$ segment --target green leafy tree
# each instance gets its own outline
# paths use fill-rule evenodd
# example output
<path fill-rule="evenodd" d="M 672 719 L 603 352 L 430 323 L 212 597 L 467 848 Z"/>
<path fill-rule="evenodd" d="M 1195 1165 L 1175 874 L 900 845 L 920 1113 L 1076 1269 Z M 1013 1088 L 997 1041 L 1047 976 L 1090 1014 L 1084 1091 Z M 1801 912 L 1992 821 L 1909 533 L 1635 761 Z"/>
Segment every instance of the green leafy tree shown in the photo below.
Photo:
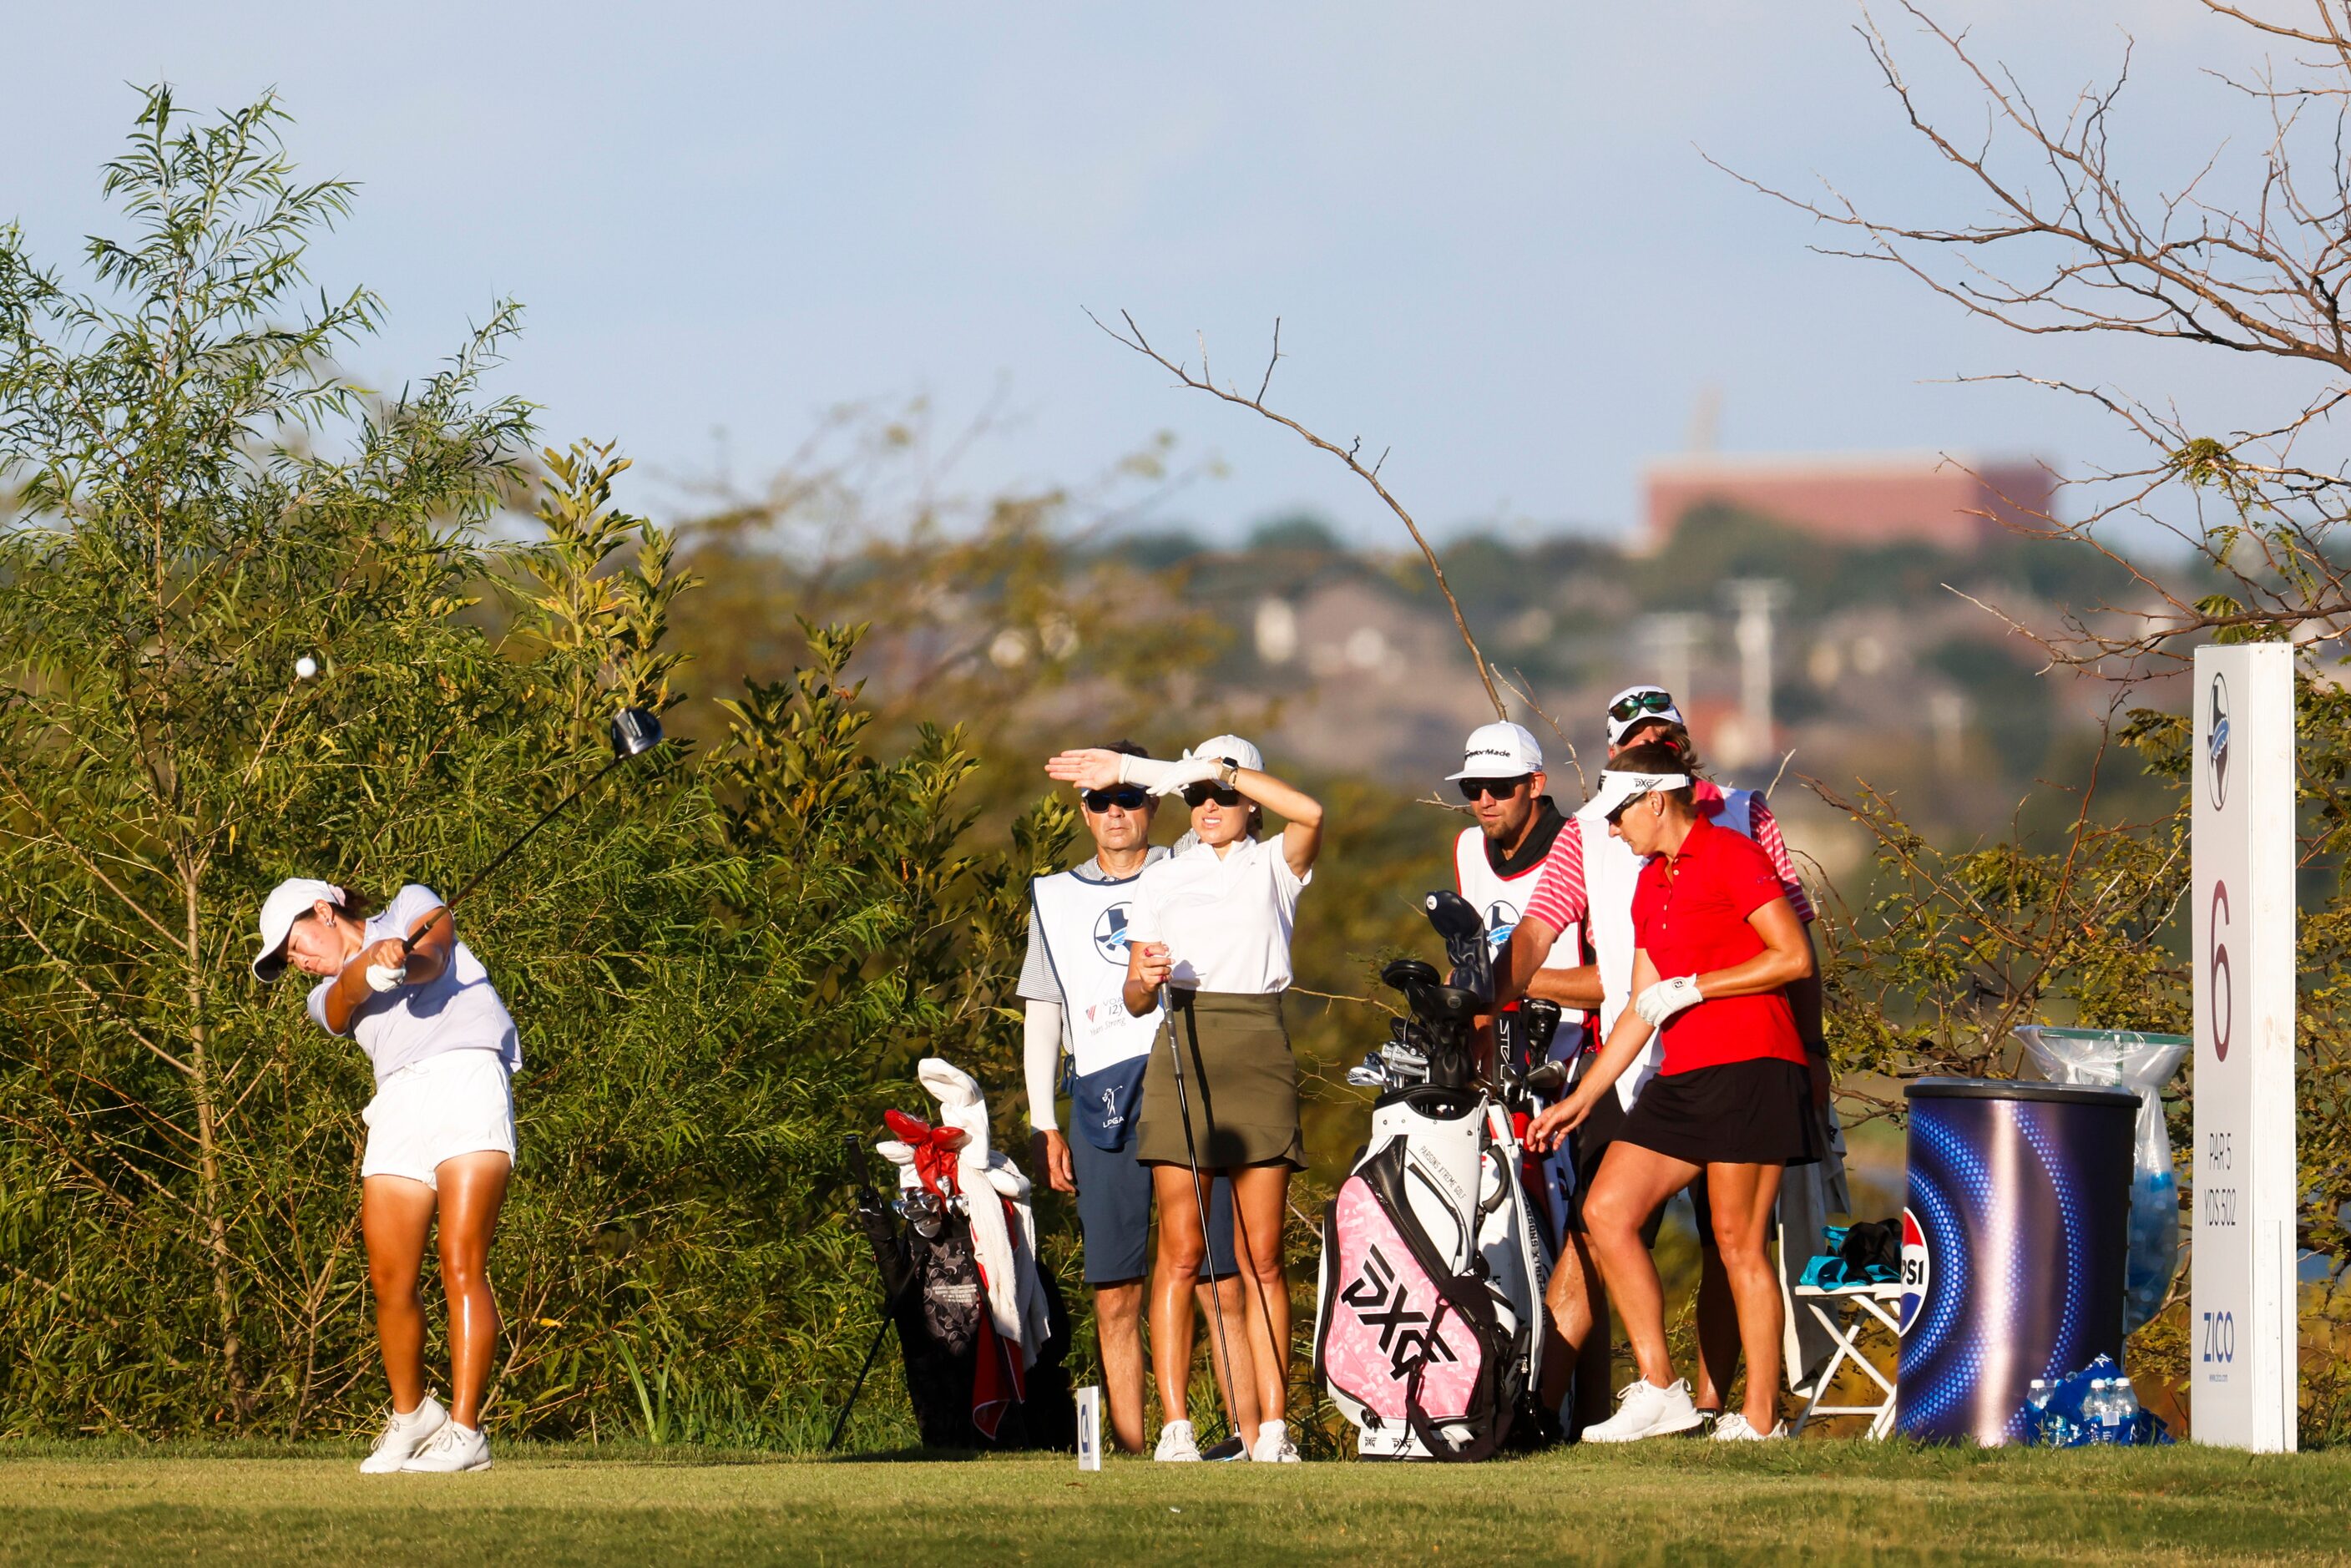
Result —
<path fill-rule="evenodd" d="M 356 1212 L 365 1063 L 246 972 L 259 900 L 285 874 L 323 874 L 379 895 L 410 878 L 447 892 L 599 764 L 603 717 L 624 702 L 665 708 L 684 699 L 671 620 L 695 587 L 668 535 L 615 505 L 623 462 L 606 445 L 545 452 L 527 469 L 528 409 L 479 390 L 515 313 L 501 306 L 442 371 L 384 400 L 340 375 L 333 356 L 378 325 L 373 296 L 313 297 L 301 271 L 307 241 L 348 208 L 348 186 L 297 183 L 270 102 L 197 123 L 155 91 L 106 182 L 133 235 L 90 246 L 95 292 L 75 292 L 0 230 L 0 487 L 17 497 L 0 551 L 0 1431 L 349 1430 L 380 1397 Z M 1008 854 L 964 848 L 970 758 L 955 734 L 927 731 L 896 761 L 866 755 L 867 714 L 841 675 L 856 634 L 811 626 L 812 666 L 750 694 L 706 747 L 671 746 L 546 830 L 505 875 L 455 916 L 518 1018 L 527 1067 L 517 1083 L 522 1154 L 494 1264 L 509 1325 L 490 1413 L 507 1430 L 799 1442 L 873 1321 L 872 1284 L 842 1222 L 838 1137 L 869 1128 L 918 1051 L 1008 1064 L 1021 883 L 1067 841 L 1066 811 L 1023 821 Z M 536 537 L 492 544 L 481 525 L 516 497 L 535 506 Z"/>

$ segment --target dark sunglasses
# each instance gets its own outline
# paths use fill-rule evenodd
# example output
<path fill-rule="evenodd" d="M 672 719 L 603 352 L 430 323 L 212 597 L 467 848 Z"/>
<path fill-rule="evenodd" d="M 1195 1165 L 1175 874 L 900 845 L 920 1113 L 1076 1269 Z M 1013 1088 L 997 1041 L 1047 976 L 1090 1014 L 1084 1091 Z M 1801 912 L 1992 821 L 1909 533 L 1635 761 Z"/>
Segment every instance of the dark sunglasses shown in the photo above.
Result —
<path fill-rule="evenodd" d="M 1675 706 L 1673 696 L 1663 691 L 1652 691 L 1629 695 L 1609 706 L 1608 714 L 1611 718 L 1620 723 L 1629 720 L 1642 713 L 1658 714 Z"/>
<path fill-rule="evenodd" d="M 1475 802 L 1482 796 L 1490 796 L 1497 800 L 1508 799 L 1531 783 L 1531 775 L 1521 775 L 1505 779 L 1466 779 L 1458 781 L 1460 793 L 1465 801 Z"/>
<path fill-rule="evenodd" d="M 1238 805 L 1242 798 L 1238 790 L 1225 786 L 1203 782 L 1186 786 L 1181 793 L 1188 808 L 1196 809 L 1211 800 L 1221 806 L 1231 807 Z"/>
<path fill-rule="evenodd" d="M 1140 810 L 1149 800 L 1148 792 L 1139 786 L 1126 785 L 1104 790 L 1089 789 L 1081 793 L 1083 807 L 1090 812 L 1102 813 L 1114 806 L 1129 811 Z"/>

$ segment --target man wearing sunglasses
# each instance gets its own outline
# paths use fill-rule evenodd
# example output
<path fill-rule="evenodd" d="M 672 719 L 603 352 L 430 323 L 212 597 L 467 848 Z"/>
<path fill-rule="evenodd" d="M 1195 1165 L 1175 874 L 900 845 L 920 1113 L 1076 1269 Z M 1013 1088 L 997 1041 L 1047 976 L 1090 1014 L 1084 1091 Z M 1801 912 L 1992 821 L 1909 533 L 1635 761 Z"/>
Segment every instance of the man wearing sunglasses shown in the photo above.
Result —
<path fill-rule="evenodd" d="M 1152 1172 L 1136 1159 L 1136 1113 L 1144 1072 L 1161 1019 L 1157 1009 L 1139 1018 L 1129 1012 L 1121 995 L 1128 970 L 1127 935 L 1136 882 L 1144 868 L 1170 852 L 1148 842 L 1156 800 L 1139 784 L 1081 791 L 1079 803 L 1095 853 L 1078 866 L 1032 882 L 1028 949 L 1018 989 L 1025 1003 L 1024 1067 L 1030 1110 L 1032 1166 L 1056 1191 L 1076 1197 L 1087 1282 L 1094 1291 L 1098 1343 L 1114 1441 L 1127 1453 L 1143 1450 L 1144 1365 L 1141 1329 L 1154 1207 Z M 1224 1312 L 1227 1342 L 1247 1346 L 1245 1308 L 1234 1250 L 1229 1185 L 1219 1178 L 1210 1197 L 1209 1257 L 1219 1287 L 1214 1301 L 1205 1281 L 1196 1286 L 1199 1310 Z M 1071 1137 L 1056 1122 L 1055 1089 L 1065 1047 L 1072 1061 Z M 1254 1382 L 1246 1373 L 1238 1381 L 1247 1411 L 1233 1407 L 1231 1387 L 1224 1389 L 1236 1431 L 1258 1427 Z M 1125 756 L 1148 757 L 1139 746 L 1123 740 L 1105 748 Z"/>
<path fill-rule="evenodd" d="M 1484 915 L 1490 942 L 1499 949 L 1508 944 L 1538 885 L 1555 841 L 1569 821 L 1549 796 L 1541 747 L 1533 734 L 1516 723 L 1498 722 L 1479 727 L 1466 740 L 1461 769 L 1450 776 L 1477 822 L 1457 837 L 1454 858 L 1458 891 Z M 1552 1001 L 1563 1009 L 1562 1022 L 1552 1043 L 1551 1056 L 1572 1061 L 1583 1047 L 1587 1012 L 1602 1001 L 1602 986 L 1578 928 L 1561 932 L 1525 987 L 1526 997 Z M 1546 1405 L 1556 1411 L 1566 1394 L 1572 1367 L 1584 1385 L 1603 1390 L 1589 1418 L 1604 1416 L 1611 1350 L 1606 1334 L 1583 1334 L 1580 1352 L 1559 1339 L 1556 1325 L 1545 1324 L 1554 1340 L 1545 1347 Z M 1598 1276 L 1567 1227 L 1573 1191 L 1572 1153 L 1563 1147 L 1541 1161 L 1543 1192 L 1554 1224 L 1550 1239 L 1561 1257 L 1555 1273 L 1589 1274 L 1593 1293 L 1599 1291 Z M 1513 1002 L 1495 1015 L 1496 1050 L 1516 1051 L 1517 1004 Z M 1537 1064 L 1520 1061 L 1520 1071 Z"/>

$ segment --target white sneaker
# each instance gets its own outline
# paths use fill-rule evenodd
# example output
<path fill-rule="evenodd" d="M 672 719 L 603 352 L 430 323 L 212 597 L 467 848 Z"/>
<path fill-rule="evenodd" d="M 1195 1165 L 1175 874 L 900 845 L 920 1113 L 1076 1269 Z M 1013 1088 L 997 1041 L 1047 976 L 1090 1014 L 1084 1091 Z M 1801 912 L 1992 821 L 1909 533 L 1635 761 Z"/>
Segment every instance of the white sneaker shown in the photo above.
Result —
<path fill-rule="evenodd" d="M 1712 1435 L 1714 1441 L 1756 1441 L 1787 1438 L 1787 1427 L 1784 1420 L 1778 1423 L 1767 1433 L 1758 1433 L 1742 1413 L 1733 1412 L 1725 1415 L 1717 1423 Z"/>
<path fill-rule="evenodd" d="M 1583 1442 L 1621 1443 L 1689 1431 L 1701 1423 L 1691 1399 L 1687 1380 L 1678 1380 L 1669 1387 L 1660 1388 L 1638 1376 L 1618 1395 L 1619 1410 L 1607 1420 L 1583 1429 Z"/>
<path fill-rule="evenodd" d="M 381 1474 L 400 1471 L 405 1462 L 448 1424 L 447 1409 L 428 1392 L 414 1409 L 405 1415 L 392 1412 L 367 1458 L 358 1467 L 361 1474 Z"/>
<path fill-rule="evenodd" d="M 1192 1425 L 1187 1419 L 1166 1422 L 1162 1428 L 1154 1455 L 1155 1461 L 1200 1461 L 1201 1456 L 1195 1438 Z"/>
<path fill-rule="evenodd" d="M 1273 1419 L 1261 1422 L 1258 1437 L 1249 1453 L 1250 1461 L 1260 1463 L 1299 1463 L 1301 1459 L 1297 1447 L 1289 1436 L 1284 1420 Z"/>
<path fill-rule="evenodd" d="M 488 1469 L 492 1463 L 485 1434 L 477 1428 L 465 1427 L 451 1419 L 419 1450 L 400 1468 L 405 1472 L 449 1473 Z"/>

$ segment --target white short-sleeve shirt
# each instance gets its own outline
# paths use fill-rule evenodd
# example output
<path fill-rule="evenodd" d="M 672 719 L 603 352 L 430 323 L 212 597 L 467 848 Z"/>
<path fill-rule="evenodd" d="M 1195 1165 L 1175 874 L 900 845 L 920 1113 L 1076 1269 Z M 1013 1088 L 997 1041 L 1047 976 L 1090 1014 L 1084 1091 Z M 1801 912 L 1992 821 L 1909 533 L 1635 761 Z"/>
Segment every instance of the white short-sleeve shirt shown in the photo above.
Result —
<path fill-rule="evenodd" d="M 366 998 L 351 1015 L 350 1034 L 369 1056 L 379 1083 L 399 1070 L 450 1051 L 478 1050 L 496 1052 L 511 1074 L 521 1066 L 517 1030 L 477 956 L 461 941 L 455 946 L 449 964 L 436 981 Z M 381 913 L 363 923 L 364 944 L 406 936 L 413 924 L 443 903 L 431 889 L 413 883 L 403 886 Z M 322 1028 L 327 1027 L 324 999 L 334 980 L 322 978 L 308 994 L 308 1013 Z"/>
<path fill-rule="evenodd" d="M 1214 848 L 1200 843 L 1147 867 L 1139 881 L 1128 940 L 1165 944 L 1174 966 L 1170 983 L 1191 990 L 1262 996 L 1285 990 L 1292 979 L 1290 947 L 1299 894 L 1312 876 L 1300 877 L 1289 867 L 1279 835 L 1268 840 L 1240 840 L 1220 858 Z"/>

